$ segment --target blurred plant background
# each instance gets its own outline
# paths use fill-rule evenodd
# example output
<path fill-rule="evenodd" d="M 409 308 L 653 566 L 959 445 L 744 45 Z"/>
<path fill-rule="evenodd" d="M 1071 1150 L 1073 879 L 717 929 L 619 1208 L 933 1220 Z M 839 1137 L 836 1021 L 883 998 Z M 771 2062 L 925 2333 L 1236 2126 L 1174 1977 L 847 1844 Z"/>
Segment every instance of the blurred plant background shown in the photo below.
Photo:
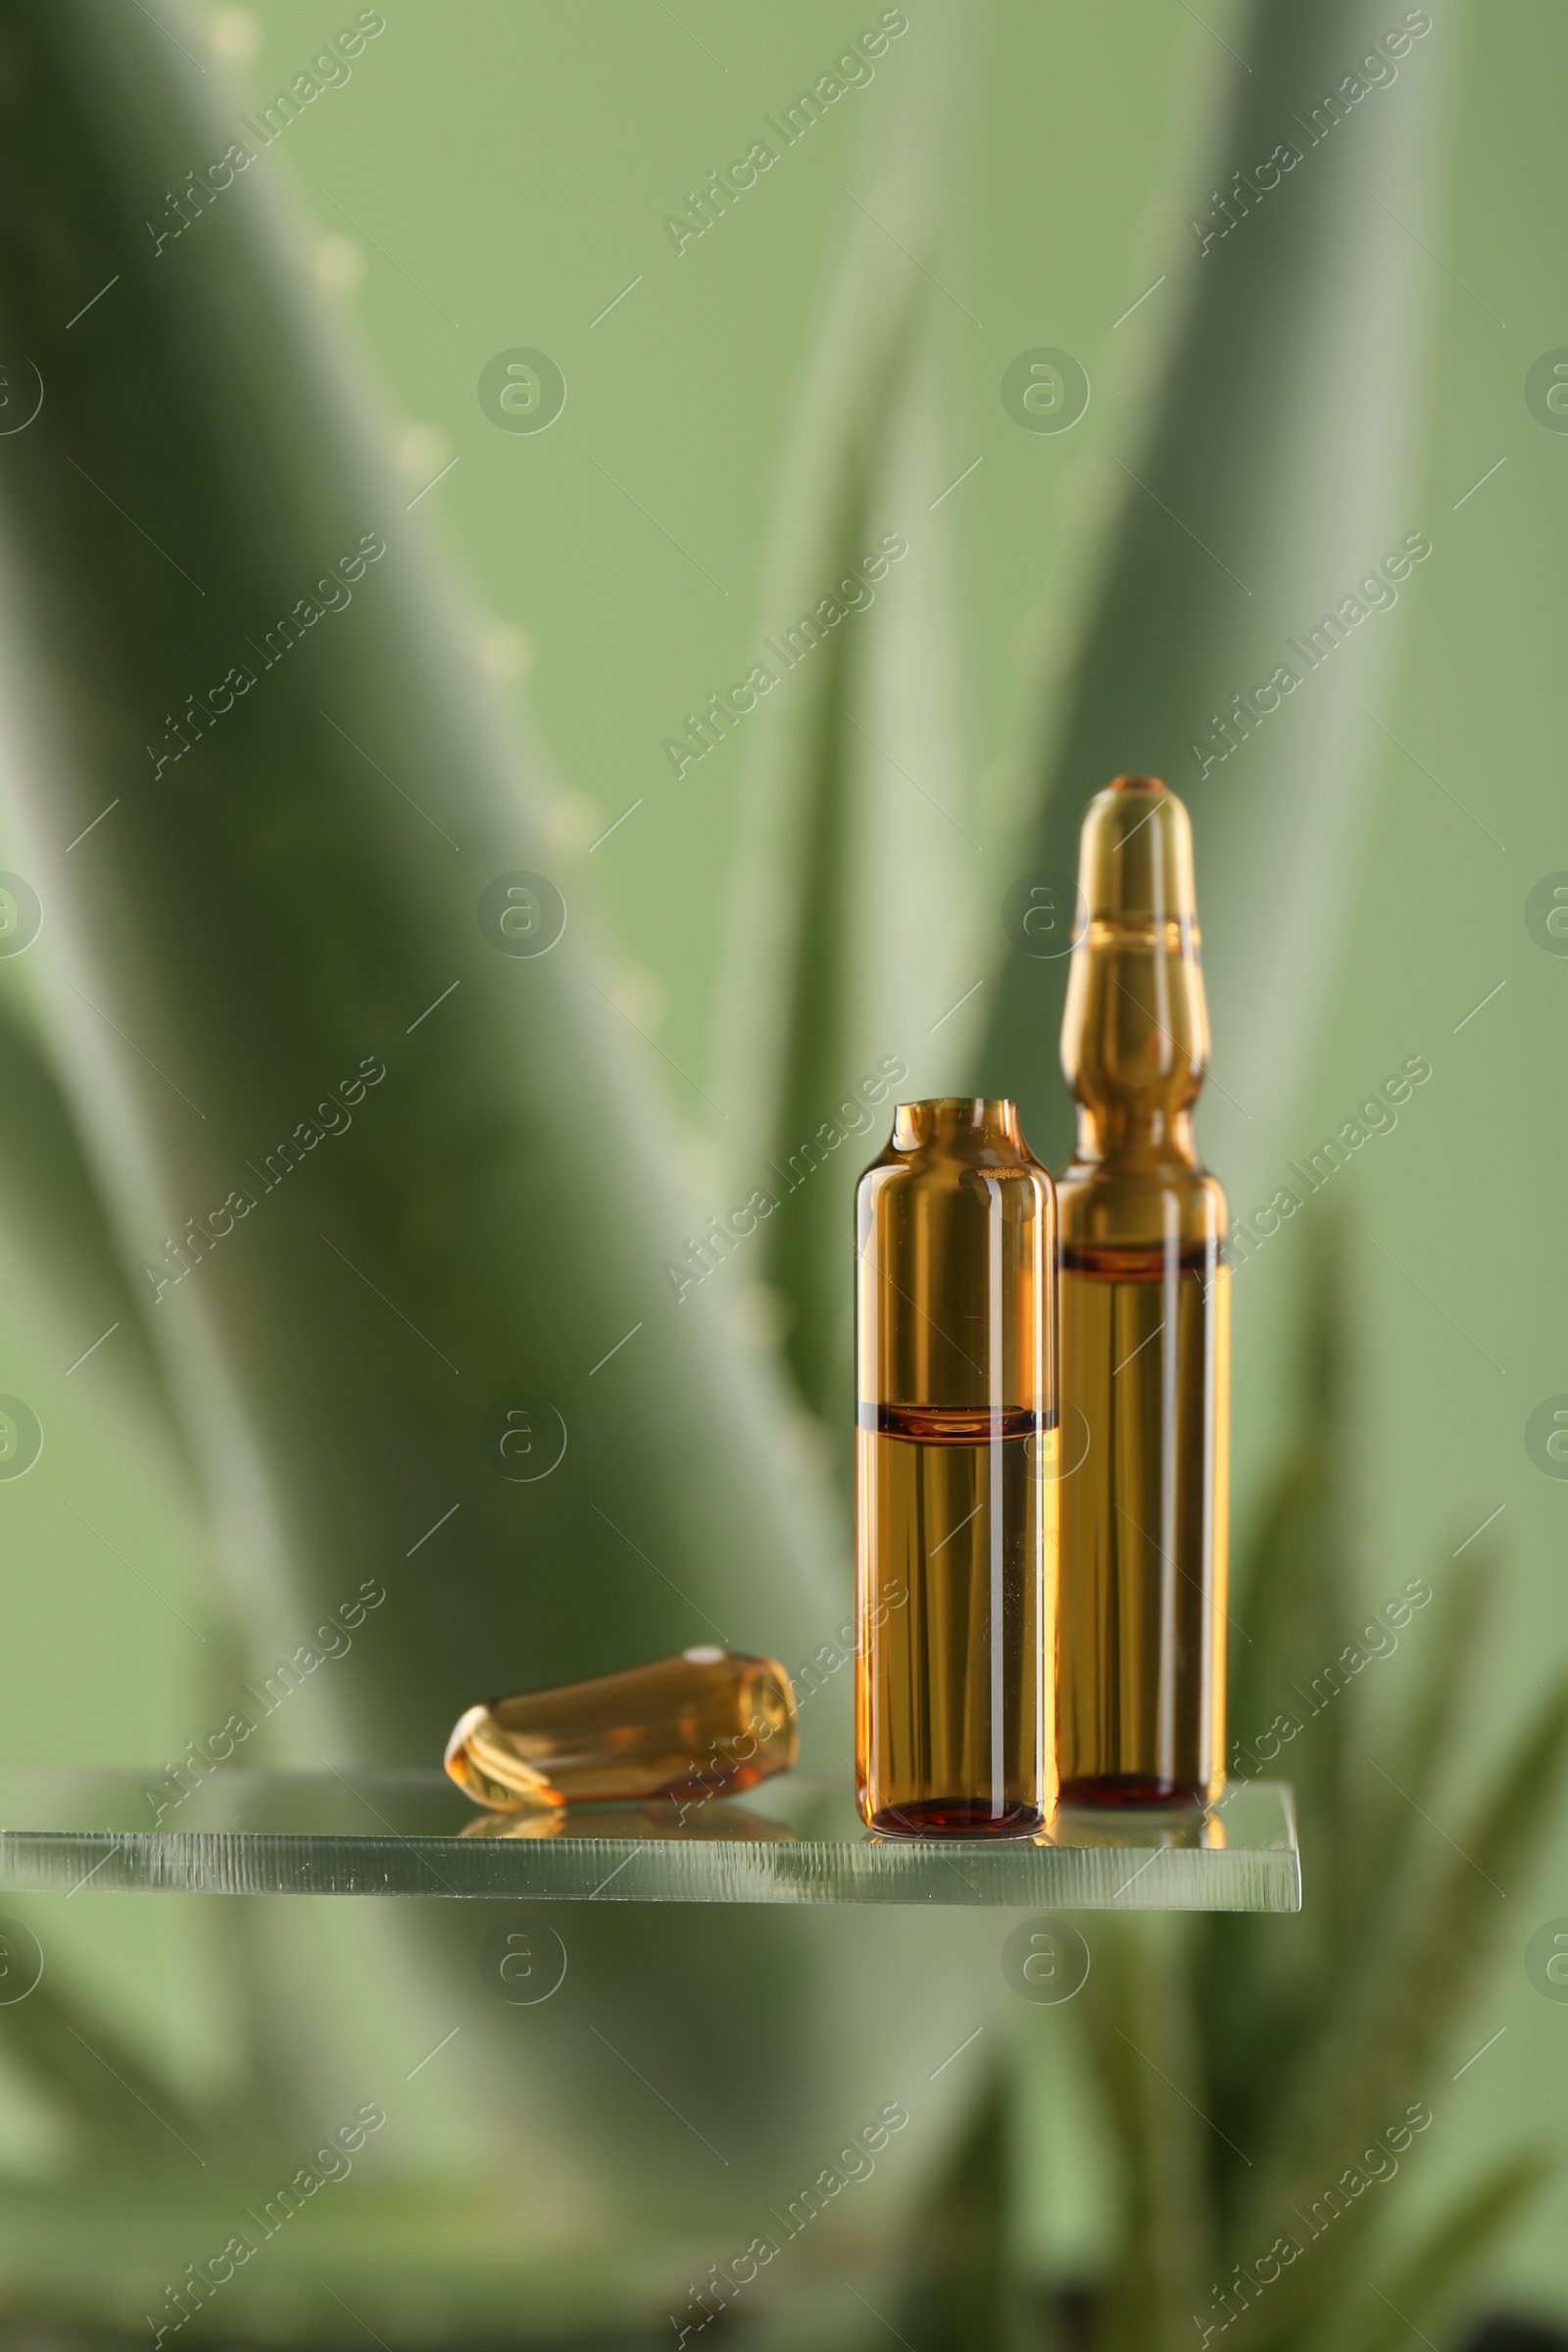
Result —
<path fill-rule="evenodd" d="M 387 2121 L 188 2328 L 228 2341 L 655 2342 L 701 2329 L 751 2344 L 1375 2347 L 1468 2341 L 1483 2313 L 1568 2311 L 1559 2181 L 1568 2005 L 1542 1996 L 1526 1949 L 1565 1900 L 1558 1484 L 1525 1425 L 1565 1380 L 1553 1297 L 1561 966 L 1537 895 L 1568 863 L 1558 768 L 1562 436 L 1528 377 L 1567 337 L 1557 256 L 1565 26 L 1543 0 L 1423 10 L 1143 1 L 752 11 L 718 0 L 191 7 L 161 0 L 6 0 L 0 11 L 0 863 L 37 892 L 43 928 L 0 962 L 0 1382 L 44 1427 L 37 1466 L 5 1484 L 5 1760 L 160 1767 L 222 1723 L 240 1688 L 373 1577 L 387 1601 L 265 1733 L 268 1761 L 424 1763 L 465 1702 L 712 1636 L 806 1657 L 848 1610 L 846 1200 L 878 1138 L 851 1131 L 758 1239 L 678 1299 L 665 1268 L 893 1056 L 913 1092 L 1009 1091 L 1042 1156 L 1062 1157 L 1058 964 L 1024 954 L 1004 910 L 1019 877 L 1067 867 L 1082 804 L 1118 767 L 1160 771 L 1193 807 L 1217 1054 L 1200 1142 L 1249 1216 L 1352 1120 L 1351 1159 L 1238 1277 L 1236 1740 L 1253 1742 L 1416 1577 L 1434 1597 L 1283 1749 L 1301 1793 L 1307 1911 L 1294 1922 L 1080 1920 L 1095 1965 L 1080 2000 L 1034 2009 L 1004 1985 L 1002 1918 L 563 1909 L 569 1982 L 541 2009 L 485 2014 L 473 1906 L 6 1898 L 46 1950 L 39 1989 L 0 2012 L 0 2323 L 97 2339 L 174 2324 L 170 2292 L 367 2101 Z M 729 2309 L 709 2281 L 891 2101 L 910 2123 Z M 176 1288 L 154 1266 L 366 1062 L 386 1073 Z M 710 710 L 889 534 L 907 549 L 752 711 Z M 1272 711 L 1255 689 L 1407 539 L 1430 547 Z M 548 956 L 499 954 L 480 899 L 515 871 L 547 874 L 568 917 Z M 559 1473 L 516 1489 L 488 1467 L 498 1414 L 544 1396 L 571 1433 Z M 1071 354 L 1090 396 L 1067 429 L 1039 430 L 1004 383 L 1040 352 Z M 504 429 L 495 363 L 546 353 L 567 396 L 546 431 Z M 1284 2226 L 1355 2166 L 1366 2184 L 1277 2281 L 1237 2291 Z M 807 1717 L 808 1760 L 843 1765 L 841 1692 Z M 1432 2117 L 1385 2181 L 1367 2153 L 1412 2104 Z M 783 151 L 751 185 L 710 181 L 760 138 Z M 1412 1059 L 1432 1070 L 1389 1118 L 1371 1101 Z M 284 656 L 268 633 L 308 595 L 321 614 Z M 249 661 L 257 685 L 215 714 L 224 672 Z M 268 151 L 215 191 L 230 140 Z"/>

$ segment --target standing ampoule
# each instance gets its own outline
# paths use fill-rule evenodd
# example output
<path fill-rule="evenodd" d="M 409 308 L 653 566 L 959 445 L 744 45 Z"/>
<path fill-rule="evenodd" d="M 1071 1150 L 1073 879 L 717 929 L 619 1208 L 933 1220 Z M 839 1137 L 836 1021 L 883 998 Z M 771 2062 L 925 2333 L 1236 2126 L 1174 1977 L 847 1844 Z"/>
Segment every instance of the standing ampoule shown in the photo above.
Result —
<path fill-rule="evenodd" d="M 1084 1457 L 1060 1485 L 1058 1758 L 1063 1802 L 1138 1804 L 1213 1799 L 1224 1780 L 1230 1316 L 1225 1193 L 1196 1159 L 1190 1114 L 1207 1067 L 1208 1038 L 1188 815 L 1182 802 L 1153 777 L 1122 776 L 1092 801 L 1081 833 L 1080 888 L 1088 913 L 1072 953 L 1062 1035 L 1062 1066 L 1078 1105 L 1078 1145 L 1058 1183 L 1060 1383 L 1065 1444 Z"/>
<path fill-rule="evenodd" d="M 1052 1286 L 1055 1214 L 1051 1178 L 1025 1147 L 1011 1102 L 964 1098 L 899 1104 L 889 1147 L 861 1178 L 857 1197 L 857 1509 L 858 1554 L 857 1781 L 861 1817 L 877 1832 L 951 1837 L 1034 1835 L 1054 1810 L 1053 1697 L 1056 1429 Z"/>

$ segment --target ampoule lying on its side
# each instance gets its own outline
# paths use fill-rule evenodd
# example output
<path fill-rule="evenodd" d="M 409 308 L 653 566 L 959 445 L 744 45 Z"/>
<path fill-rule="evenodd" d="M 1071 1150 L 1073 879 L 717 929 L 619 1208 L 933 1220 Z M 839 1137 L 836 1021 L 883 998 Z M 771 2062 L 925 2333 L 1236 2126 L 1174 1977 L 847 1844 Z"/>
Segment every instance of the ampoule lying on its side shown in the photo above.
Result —
<path fill-rule="evenodd" d="M 478 1803 L 505 1812 L 538 1815 L 561 1811 L 569 1804 L 637 1802 L 662 1796 L 676 1798 L 688 1814 L 715 1797 L 746 1790 L 794 1766 L 798 1743 L 797 1708 L 788 1673 L 776 1660 L 704 1644 L 657 1661 L 568 1685 L 499 1697 L 466 1708 L 450 1737 L 444 1757 L 447 1774 Z"/>

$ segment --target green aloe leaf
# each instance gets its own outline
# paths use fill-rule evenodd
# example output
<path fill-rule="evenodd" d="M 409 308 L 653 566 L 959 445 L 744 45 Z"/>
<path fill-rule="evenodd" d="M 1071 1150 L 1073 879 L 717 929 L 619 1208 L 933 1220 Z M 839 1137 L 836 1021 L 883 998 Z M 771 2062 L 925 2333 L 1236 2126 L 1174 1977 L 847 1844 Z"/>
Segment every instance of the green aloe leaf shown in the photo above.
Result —
<path fill-rule="evenodd" d="M 1251 2182 L 1240 2226 L 1250 2236 L 1295 2204 L 1309 2200 L 1411 2103 L 1428 2097 L 1501 1931 L 1502 1900 L 1534 1859 L 1557 1795 L 1568 1747 L 1567 1684 L 1556 1692 L 1451 1832 L 1423 1826 L 1413 1812 L 1404 1865 L 1363 1920 L 1363 1939 L 1356 1963 L 1337 1988 L 1292 2092 L 1283 2102 L 1269 2163 Z"/>
<path fill-rule="evenodd" d="M 1443 81 L 1441 44 L 1411 48 L 1398 87 L 1317 138 L 1290 123 L 1339 82 L 1367 37 L 1364 11 L 1346 1 L 1304 14 L 1250 6 L 1226 30 L 1239 56 L 1211 180 L 1218 191 L 1242 172 L 1252 196 L 1195 200 L 1192 243 L 1172 265 L 1186 303 L 1143 446 L 1122 453 L 1120 520 L 1084 650 L 1041 763 L 1040 808 L 1018 865 L 1071 875 L 1083 804 L 1118 770 L 1161 773 L 1193 808 L 1217 1054 L 1204 1127 L 1241 1210 L 1282 1182 L 1295 1075 L 1314 1029 L 1358 824 L 1370 732 L 1364 718 L 1395 639 L 1386 609 L 1369 610 L 1326 658 L 1291 650 L 1419 524 L 1399 463 L 1416 387 L 1420 340 L 1405 223 L 1420 231 Z M 1314 2194 L 1341 2139 L 1379 2129 L 1390 2076 L 1346 2022 L 1354 2005 L 1342 1965 L 1365 1926 L 1360 1866 L 1336 1848 L 1358 1843 L 1345 1801 L 1359 1705 L 1337 1695 L 1271 1768 L 1300 1778 L 1308 1918 L 1300 1923 L 1220 1923 L 1197 1936 L 1198 2050 L 1179 2081 L 1224 2139 L 1192 2149 L 1193 2198 L 1228 2262 L 1261 2252 L 1286 2186 Z M 1299 1438 L 1267 1503 L 1253 1575 L 1239 1586 L 1233 1734 L 1246 1744 L 1342 1649 L 1356 1585 L 1347 1540 L 1334 1306 L 1326 1302 Z M 1004 966 L 976 1086 L 1017 1096 L 1034 1148 L 1055 1161 L 1071 1130 L 1054 1070 L 1065 965 L 1013 953 Z M 1157 2254 L 1136 2185 L 1128 2188 L 1122 2264 L 1106 2286 L 1117 2343 L 1192 2337 L 1192 2265 Z M 1442 1949 L 1453 1886 L 1402 1886 L 1412 1943 L 1383 1982 L 1421 2014 L 1395 2080 L 1451 2031 L 1463 1990 Z M 1333 2271 L 1330 2257 L 1289 2273 L 1241 2339 L 1284 2343 Z M 1110 2112 L 1127 2109 L 1126 2070 L 1094 2038 Z M 1285 138 L 1297 160 L 1259 194 L 1256 169 Z M 1252 690 L 1285 664 L 1294 674 L 1261 713 Z M 1307 2130 L 1308 2091 L 1328 2103 L 1341 2086 L 1333 2123 Z M 1348 428 L 1330 387 L 1352 376 L 1359 390 Z M 1124 2162 L 1145 2146 L 1137 2123 L 1123 2127 Z M 1239 695 L 1252 717 L 1217 724 Z"/>
<path fill-rule="evenodd" d="M 1310 109 L 1344 78 L 1371 37 L 1359 0 L 1290 12 L 1254 0 L 1226 35 L 1239 60 L 1212 167 L 1191 189 L 1192 220 L 1167 265 L 1183 291 L 1181 324 L 1148 414 L 1146 440 L 1117 458 L 1122 507 L 1102 583 L 1065 703 L 1042 756 L 1038 813 L 1020 851 L 1020 868 L 1075 874 L 1078 821 L 1091 795 L 1119 770 L 1158 773 L 1192 808 L 1217 1059 L 1202 1117 L 1238 1210 L 1268 1199 L 1297 1141 L 1285 1126 L 1332 963 L 1375 734 L 1364 714 L 1395 640 L 1387 610 L 1370 611 L 1317 665 L 1291 648 L 1425 520 L 1409 504 L 1410 418 L 1417 405 L 1421 279 L 1411 271 L 1410 232 L 1421 233 L 1451 23 L 1409 52 L 1394 85 L 1337 105 L 1344 120 L 1314 137 Z M 1057 1164 L 1071 1133 L 1055 1066 L 1065 963 L 1013 953 L 1003 966 L 981 1067 L 984 1091 L 1015 1095 L 1036 1152 Z M 1210 723 L 1285 666 L 1298 673 L 1271 712 L 1234 721 L 1232 751 Z M 1266 165 L 1282 145 L 1299 156 L 1269 187 Z M 1229 225 L 1211 191 L 1231 190 Z M 1255 191 L 1234 195 L 1236 172 Z"/>
<path fill-rule="evenodd" d="M 1311 2352 L 1400 2352 L 1409 2344 L 1412 2329 L 1422 2333 L 1447 2316 L 1457 2286 L 1519 2213 L 1552 2168 L 1544 2158 L 1525 2157 L 1493 2173 L 1428 2229 L 1413 2248 L 1377 2280 L 1354 2281 L 1317 2339 Z"/>
<path fill-rule="evenodd" d="M 44 1981 L 0 2012 L 0 2052 L 69 2131 L 86 2164 L 131 2161 L 156 2173 L 184 2175 L 190 2163 L 204 2164 L 216 2146 L 222 2146 L 230 2159 L 255 2151 L 256 2135 L 233 2111 L 215 2116 L 196 2105 L 158 2067 L 148 2064 L 95 2006 L 52 1981 Z"/>
<path fill-rule="evenodd" d="M 1561 1690 L 1455 1812 L 1442 1766 L 1455 1740 L 1477 1630 L 1478 1574 L 1453 1590 L 1410 1664 L 1421 1683 L 1392 1737 L 1360 1681 L 1330 1698 L 1286 1754 L 1304 1781 L 1305 1915 L 1290 1922 L 1221 1919 L 1194 1925 L 1178 1957 L 1149 1971 L 1159 2007 L 1129 1972 L 1112 1922 L 1094 1932 L 1095 1973 L 1082 2019 L 1123 2165 L 1123 2255 L 1103 2289 L 1107 2341 L 1132 2346 L 1212 2324 L 1247 2352 L 1301 2352 L 1385 2340 L 1364 2285 L 1393 2204 L 1387 2176 L 1421 2153 L 1417 2135 L 1400 2151 L 1377 2144 L 1417 2101 L 1433 2107 L 1504 1918 L 1500 1893 L 1523 1883 L 1551 1817 L 1568 1753 L 1568 1689 Z M 1256 1638 L 1240 1682 L 1255 1700 L 1313 1650 L 1346 1608 L 1348 1453 L 1340 1369 L 1348 1312 L 1343 1285 L 1329 1278 L 1317 1284 L 1299 1431 L 1290 1445 L 1242 1604 Z M 1430 2324 L 1453 2279 L 1504 2224 L 1541 2167 L 1525 2160 L 1475 2193 L 1418 2295 L 1418 2264 L 1392 2273 L 1384 2291 L 1422 2328 Z M 1184 2151 L 1160 2145 L 1148 2076 L 1130 2062 L 1140 2032 L 1168 2087 L 1190 2099 L 1202 2125 Z M 1280 2234 L 1299 2249 L 1259 2290 L 1254 2276 Z M 1212 2279 L 1195 2279 L 1194 2252 L 1208 2232 L 1216 2249 Z M 1161 2231 L 1156 2219 L 1180 2183 L 1181 2229 Z"/>
<path fill-rule="evenodd" d="M 1208 2185 L 1216 2129 L 1206 2108 L 1202 2050 L 1189 1978 L 1191 1936 L 1181 1920 L 1105 1918 L 1089 1932 L 1094 1964 L 1080 2000 L 1086 2005 L 1082 2024 L 1094 2056 L 1122 2177 L 1123 2249 L 1103 2292 L 1105 2352 L 1173 2352 L 1190 2340 L 1190 2314 L 1201 2298 L 1212 2240 L 1213 2211 Z"/>
<path fill-rule="evenodd" d="M 851 1199 L 857 1175 L 880 1148 L 914 1054 L 910 1005 L 923 1003 L 932 963 L 935 901 L 951 903 L 955 775 L 947 539 L 928 514 L 944 459 L 924 261 L 940 220 L 961 21 L 956 11 L 901 63 L 900 107 L 861 206 L 858 198 L 811 364 L 779 501 L 780 524 L 763 599 L 770 659 L 782 674 L 762 707 L 745 778 L 725 1006 L 723 1100 L 733 1105 L 737 1175 L 761 1167 L 781 1203 L 764 1228 L 764 1273 L 788 1305 L 784 1349 L 804 1398 L 815 1413 L 847 1428 Z"/>
<path fill-rule="evenodd" d="M 156 24 L 86 0 L 14 10 L 5 28 L 12 207 L 0 251 L 0 319 L 45 385 L 42 410 L 0 453 L 4 719 L 17 822 L 41 894 L 58 914 L 37 951 L 48 1044 L 149 1314 L 253 1621 L 272 1642 L 367 1580 L 387 1582 L 387 1613 L 335 1692 L 360 1751 L 427 1761 L 456 1709 L 495 1680 L 538 1681 L 706 1638 L 808 1653 L 829 1611 L 831 1526 L 769 1438 L 766 1372 L 671 1297 L 660 1266 L 682 1220 L 666 1141 L 603 1014 L 579 906 L 551 953 L 521 956 L 479 906 L 498 875 L 547 866 L 528 767 L 507 748 L 466 657 L 459 606 L 377 455 L 377 417 L 297 280 L 264 162 L 250 164 L 167 245 L 147 231 L 194 160 L 222 155 L 233 126 Z M 507 1410 L 540 1398 L 565 1423 L 566 1456 L 551 1477 L 515 1485 L 498 1448 Z M 121 802 L 65 864 L 66 845 L 118 795 Z"/>
<path fill-rule="evenodd" d="M 1360 1800 L 1350 1808 L 1354 1827 L 1345 1859 L 1346 1910 L 1351 1917 L 1365 1918 L 1397 1872 L 1411 1836 L 1412 1802 L 1428 1813 L 1442 1810 L 1447 1798 L 1452 1727 L 1463 1706 L 1492 1592 L 1495 1591 L 1495 1563 L 1483 1551 L 1444 1572 L 1448 1588 L 1431 1608 L 1432 1623 L 1422 1631 L 1421 1676 L 1407 1719 L 1391 1732 L 1375 1734 L 1376 1764 L 1368 1771 L 1368 1742 L 1345 1760 Z"/>
<path fill-rule="evenodd" d="M 1211 2095 L 1231 2138 L 1250 2149 L 1272 2131 L 1271 2115 L 1295 2060 L 1310 2051 L 1313 2025 L 1360 1933 L 1356 1853 L 1363 1838 L 1360 1810 L 1345 1807 L 1347 1760 L 1362 1731 L 1361 1687 L 1344 1667 L 1356 1584 L 1348 1476 L 1350 1404 L 1347 1379 L 1349 1289 L 1342 1232 L 1323 1222 L 1309 1235 L 1317 1257 L 1305 1295 L 1295 1425 L 1270 1482 L 1234 1587 L 1230 1698 L 1231 1771 L 1239 1781 L 1266 1773 L 1289 1778 L 1294 1788 L 1306 1883 L 1301 1916 L 1276 1935 L 1268 1922 L 1215 1921 L 1206 1928 L 1207 1963 L 1197 1971 L 1198 1995 L 1204 2013 Z M 1227 2195 L 1244 2191 L 1244 2172 L 1218 2152 Z"/>
<path fill-rule="evenodd" d="M 0 26 L 0 343 L 38 372 L 46 397 L 29 424 L 0 441 L 0 730 L 14 839 L 51 917 L 34 953 L 45 1044 L 174 1397 L 248 1637 L 268 1664 L 362 1591 L 382 1593 L 346 1657 L 309 1680 L 274 1726 L 279 1753 L 431 1766 L 460 1708 L 495 1689 L 549 1683 L 710 1641 L 838 1665 L 802 1714 L 805 1762 L 838 1773 L 848 1751 L 848 1546 L 842 1514 L 797 1431 L 786 1381 L 699 1296 L 677 1300 L 662 1269 L 691 1221 L 675 1140 L 622 1043 L 574 873 L 547 847 L 532 763 L 511 745 L 471 661 L 465 608 L 382 455 L 379 412 L 311 291 L 266 157 L 218 169 L 237 130 L 219 84 L 146 13 L 96 0 L 19 0 Z M 612 1914 L 607 1903 L 571 1920 L 572 1981 L 614 2005 L 613 2050 L 586 2023 L 523 2039 L 476 1986 L 472 1913 L 387 1927 L 420 1940 L 408 1979 L 465 2018 L 466 2099 L 517 2140 L 519 2113 L 552 2140 L 560 2195 L 612 2195 L 628 2215 L 682 2181 L 697 2208 L 745 2216 L 800 2180 L 851 2098 L 877 2106 L 895 2046 L 939 2004 L 934 1965 L 896 2012 L 815 1921 Z M 644 2083 L 658 2048 L 698 2078 L 689 2146 Z M 750 2130 L 757 2068 L 792 2085 L 764 2144 Z M 669 1987 L 698 1985 L 703 2015 L 671 2033 Z M 503 929 L 493 895 L 527 872 Z M 526 929 L 564 899 L 564 933 Z M 172 233 L 170 190 L 184 188 L 189 221 Z"/>
<path fill-rule="evenodd" d="M 97 1348 L 112 1331 L 119 1345 L 95 1361 L 90 1380 L 105 1384 L 118 1413 L 130 1419 L 143 1440 L 154 1442 L 182 1477 L 189 1476 L 182 1433 L 169 1396 L 162 1364 L 150 1347 L 142 1303 L 125 1273 L 94 1176 L 87 1165 L 72 1114 L 49 1066 L 27 1030 L 8 1007 L 0 1011 L 0 1098 L 7 1109 L 0 1133 L 0 1227 L 7 1252 L 36 1313 L 54 1328 L 73 1357 Z"/>
<path fill-rule="evenodd" d="M 1009 2185 L 1006 2086 L 1003 2076 L 993 2073 L 921 2211 L 908 2249 L 900 2319 L 895 2331 L 916 2352 L 988 2352 L 1011 2341 L 1014 2323 L 1005 2242 Z"/>

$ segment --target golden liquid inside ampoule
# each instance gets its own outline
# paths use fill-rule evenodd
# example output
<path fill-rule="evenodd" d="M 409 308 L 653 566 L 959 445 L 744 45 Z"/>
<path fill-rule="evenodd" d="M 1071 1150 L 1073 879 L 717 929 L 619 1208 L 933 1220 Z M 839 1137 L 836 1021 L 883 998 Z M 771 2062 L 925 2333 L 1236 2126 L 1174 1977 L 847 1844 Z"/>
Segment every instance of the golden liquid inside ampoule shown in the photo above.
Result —
<path fill-rule="evenodd" d="M 1026 1151 L 1011 1102 L 963 1098 L 899 1105 L 890 1147 L 862 1178 L 858 1196 L 858 1566 L 857 1779 L 861 1815 L 873 1830 L 898 1835 L 1016 1836 L 1038 1833 L 1055 1808 L 1050 1713 L 1055 1539 L 1054 1414 L 1051 1309 L 1054 1217 L 1051 1179 Z"/>
<path fill-rule="evenodd" d="M 565 1686 L 490 1700 L 466 1710 L 451 1735 L 445 1757 L 446 1771 L 474 1800 L 497 1809 L 553 1811 L 573 1802 L 632 1801 L 674 1795 L 690 1810 L 710 1798 L 744 1790 L 794 1765 L 798 1746 L 796 1705 L 788 1673 L 776 1661 L 705 1646 L 626 1671 Z"/>
<path fill-rule="evenodd" d="M 1089 921 L 1074 948 L 1062 1040 L 1063 1066 L 1080 1107 L 1078 1149 L 1058 1183 L 1062 1409 L 1087 1423 L 1088 1455 L 1061 1487 L 1058 1754 L 1063 1801 L 1135 1804 L 1212 1799 L 1224 1782 L 1230 1308 L 1224 1191 L 1197 1162 L 1189 1121 L 1209 1053 L 1188 819 L 1181 803 L 1153 778 L 1125 777 L 1095 798 L 1084 823 L 1080 882 Z"/>

